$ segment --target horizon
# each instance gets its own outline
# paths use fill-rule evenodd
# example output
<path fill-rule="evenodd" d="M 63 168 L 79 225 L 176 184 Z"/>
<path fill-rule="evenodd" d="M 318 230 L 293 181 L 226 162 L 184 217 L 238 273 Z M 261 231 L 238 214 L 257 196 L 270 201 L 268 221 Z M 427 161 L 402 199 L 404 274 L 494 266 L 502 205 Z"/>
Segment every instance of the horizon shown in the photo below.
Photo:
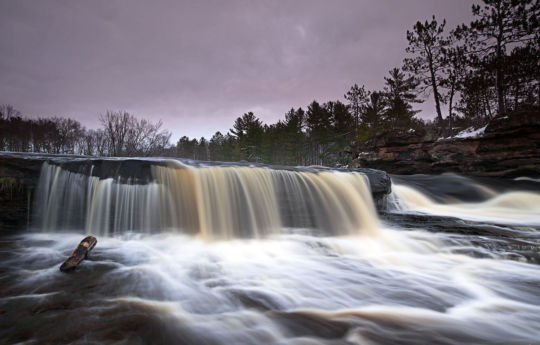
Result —
<path fill-rule="evenodd" d="M 237 117 L 252 110 L 265 124 L 276 123 L 291 108 L 305 108 L 313 100 L 320 102 L 339 100 L 344 102 L 343 95 L 354 84 L 365 85 L 368 90 L 382 90 L 384 78 L 392 67 L 401 66 L 407 44 L 406 33 L 418 21 L 423 21 L 434 15 L 440 20 L 446 18 L 448 30 L 470 19 L 471 1 L 450 2 L 417 0 L 413 3 L 397 5 L 391 1 L 364 4 L 351 1 L 336 3 L 304 1 L 291 3 L 272 3 L 236 1 L 224 3 L 200 2 L 196 4 L 161 1 L 157 4 L 135 4 L 126 8 L 124 1 L 81 3 L 58 1 L 39 3 L 24 1 L 2 3 L 0 14 L 0 40 L 5 52 L 0 58 L 0 72 L 5 78 L 0 88 L 1 104 L 11 104 L 28 118 L 60 116 L 73 118 L 88 128 L 98 128 L 100 115 L 109 110 L 124 110 L 139 118 L 163 121 L 163 128 L 171 131 L 173 143 L 183 136 L 209 139 L 217 130 L 226 135 Z M 419 106 L 421 119 L 433 118 L 433 102 L 428 100 Z"/>

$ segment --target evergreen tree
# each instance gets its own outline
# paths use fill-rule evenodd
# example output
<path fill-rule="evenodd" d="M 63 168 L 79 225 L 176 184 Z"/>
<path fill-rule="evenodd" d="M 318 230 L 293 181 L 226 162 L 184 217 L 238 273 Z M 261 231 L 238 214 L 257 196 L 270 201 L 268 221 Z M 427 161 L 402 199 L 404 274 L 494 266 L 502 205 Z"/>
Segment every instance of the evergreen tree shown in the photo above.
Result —
<path fill-rule="evenodd" d="M 398 68 L 395 68 L 389 71 L 390 77 L 384 77 L 386 86 L 385 85 L 384 91 L 386 102 L 388 106 L 385 118 L 391 129 L 410 129 L 413 123 L 412 119 L 415 114 L 419 112 L 418 110 L 414 110 L 412 104 L 423 102 L 417 96 L 417 90 L 418 82 L 412 77 L 406 77 L 404 73 Z"/>
<path fill-rule="evenodd" d="M 208 141 L 203 137 L 201 137 L 196 147 L 196 153 L 195 155 L 196 159 L 201 160 L 208 160 Z"/>
<path fill-rule="evenodd" d="M 355 126 L 355 120 L 349 111 L 348 107 L 340 101 L 336 101 L 334 102 L 327 102 L 327 109 L 331 114 L 332 118 L 332 122 L 334 129 L 336 135 L 342 137 L 345 141 L 355 132 L 351 129 Z"/>
<path fill-rule="evenodd" d="M 260 149 L 262 140 L 262 136 L 264 133 L 264 129 L 260 120 L 251 112 L 247 112 L 243 116 L 236 119 L 232 129 L 229 131 L 237 138 L 238 144 L 238 153 L 241 159 L 249 161 L 261 161 L 260 153 L 261 155 Z"/>
<path fill-rule="evenodd" d="M 372 132 L 380 128 L 384 119 L 386 111 L 386 101 L 384 93 L 379 91 L 375 91 L 370 93 L 369 102 L 366 106 L 365 110 L 362 114 L 362 123 Z"/>
<path fill-rule="evenodd" d="M 472 12 L 476 19 L 469 26 L 463 25 L 456 30 L 457 34 L 465 39 L 472 52 L 486 65 L 492 65 L 495 72 L 495 86 L 497 98 L 497 108 L 499 115 L 506 112 L 506 95 L 508 87 L 505 74 L 509 72 L 507 66 L 509 50 L 516 45 L 527 44 L 538 40 L 538 35 L 540 12 L 540 3 L 536 0 L 483 0 L 483 5 L 472 5 Z"/>
<path fill-rule="evenodd" d="M 176 147 L 176 153 L 178 157 L 193 159 L 195 159 L 195 155 L 196 147 L 198 144 L 196 139 L 194 139 L 190 140 L 188 136 L 182 136 L 178 141 Z"/>
<path fill-rule="evenodd" d="M 455 117 L 454 107 L 458 93 L 463 90 L 463 81 L 467 72 L 467 61 L 466 52 L 463 46 L 450 46 L 444 48 L 442 51 L 443 55 L 442 59 L 443 65 L 443 75 L 440 81 L 440 86 L 446 90 L 444 98 L 448 106 L 448 131 L 445 135 L 449 135 L 453 134 L 454 119 Z M 452 38 L 448 40 L 452 43 Z"/>
<path fill-rule="evenodd" d="M 324 153 L 328 140 L 332 135 L 332 128 L 331 115 L 328 110 L 321 106 L 317 101 L 313 101 L 307 108 L 305 120 L 309 146 L 308 153 L 310 164 L 322 164 Z"/>
<path fill-rule="evenodd" d="M 435 102 L 436 113 L 438 121 L 442 124 L 443 120 L 441 108 L 442 97 L 440 93 L 440 89 L 442 76 L 441 75 L 444 65 L 444 49 L 449 45 L 449 41 L 443 37 L 444 28 L 446 23 L 445 19 L 440 25 L 433 15 L 431 22 L 427 20 L 423 23 L 419 21 L 415 24 L 412 31 L 407 31 L 407 39 L 410 45 L 406 48 L 406 52 L 413 55 L 413 57 L 404 59 L 404 70 L 413 73 L 415 77 L 419 79 L 422 87 L 418 89 L 421 93 L 430 90 Z"/>
<path fill-rule="evenodd" d="M 291 165 L 303 164 L 303 149 L 306 139 L 303 131 L 305 119 L 305 113 L 301 107 L 296 110 L 293 108 L 285 114 L 285 120 L 284 122 L 286 139 L 285 140 L 286 147 L 287 163 Z"/>
<path fill-rule="evenodd" d="M 355 83 L 343 97 L 349 102 L 348 105 L 351 113 L 354 119 L 354 128 L 357 133 L 360 125 L 360 115 L 364 107 L 368 100 L 369 92 L 365 90 L 364 84 L 361 88 Z"/>
<path fill-rule="evenodd" d="M 224 154 L 225 138 L 221 132 L 217 131 L 212 137 L 210 140 L 208 145 L 209 159 L 215 161 L 222 161 L 226 159 Z"/>

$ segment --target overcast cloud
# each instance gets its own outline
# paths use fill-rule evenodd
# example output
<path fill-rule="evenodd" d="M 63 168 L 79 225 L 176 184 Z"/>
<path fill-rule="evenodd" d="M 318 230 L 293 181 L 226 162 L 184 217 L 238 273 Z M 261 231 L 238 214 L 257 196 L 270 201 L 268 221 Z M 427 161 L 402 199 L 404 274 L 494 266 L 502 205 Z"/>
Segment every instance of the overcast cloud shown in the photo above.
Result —
<path fill-rule="evenodd" d="M 138 1 L 128 0 L 68 1 L 0 0 L 0 103 L 11 104 L 28 116 L 67 116 L 77 119 L 88 127 L 98 127 L 98 115 L 108 110 L 126 110 L 137 116 L 163 120 L 175 140 L 183 135 L 208 138 L 217 130 L 225 133 L 231 126 L 235 118 L 248 111 L 254 111 L 265 123 L 273 123 L 292 107 L 304 107 L 314 99 L 321 101 L 340 99 L 352 83 L 365 84 L 368 89 L 380 89 L 383 85 L 383 77 L 392 67 L 401 65 L 406 45 L 405 33 L 418 20 L 424 20 L 434 15 L 447 19 L 449 28 L 469 20 L 472 0 L 416 0 L 250 1 L 246 0 L 208 1 Z M 422 115 L 427 118 L 434 111 L 427 109 Z"/>

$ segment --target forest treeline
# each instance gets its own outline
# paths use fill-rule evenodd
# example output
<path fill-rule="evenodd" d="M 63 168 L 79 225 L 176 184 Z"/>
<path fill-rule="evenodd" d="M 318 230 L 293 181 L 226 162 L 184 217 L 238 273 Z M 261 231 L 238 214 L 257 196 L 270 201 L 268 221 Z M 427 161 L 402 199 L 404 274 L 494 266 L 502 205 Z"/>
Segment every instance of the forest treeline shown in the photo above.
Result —
<path fill-rule="evenodd" d="M 162 123 L 140 119 L 124 111 L 108 111 L 100 116 L 101 129 L 86 129 L 76 120 L 58 117 L 26 118 L 10 105 L 0 107 L 0 150 L 80 154 L 102 156 L 170 156 L 204 160 L 235 161 L 242 160 L 274 164 L 297 165 L 334 165 L 345 164 L 349 158 L 344 153 L 344 147 L 351 143 L 364 141 L 376 132 L 425 131 L 438 136 L 450 136 L 467 127 L 480 127 L 495 116 L 526 107 L 540 107 L 540 35 L 539 31 L 540 5 L 539 0 L 484 0 L 472 6 L 473 22 L 446 29 L 446 21 L 434 17 L 415 23 L 406 34 L 408 45 L 402 66 L 392 68 L 384 78 L 383 90 L 369 90 L 356 84 L 344 93 L 343 99 L 324 102 L 314 101 L 305 108 L 291 109 L 275 124 L 265 124 L 251 111 L 237 118 L 228 133 L 216 132 L 210 139 L 182 137 L 174 144 L 170 143 L 171 133 L 162 128 Z M 416 105 L 429 98 L 433 99 L 435 119 L 428 121 L 418 119 Z"/>

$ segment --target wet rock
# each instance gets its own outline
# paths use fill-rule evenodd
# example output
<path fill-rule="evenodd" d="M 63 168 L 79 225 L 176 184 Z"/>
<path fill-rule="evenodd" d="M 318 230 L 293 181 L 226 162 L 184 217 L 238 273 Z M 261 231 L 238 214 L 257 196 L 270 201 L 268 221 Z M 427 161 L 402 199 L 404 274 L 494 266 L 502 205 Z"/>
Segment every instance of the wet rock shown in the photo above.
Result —
<path fill-rule="evenodd" d="M 26 228 L 30 220 L 31 210 L 31 203 L 39 177 L 42 163 L 41 161 L 26 160 L 22 155 L 14 155 L 0 154 L 0 232 L 4 233 Z"/>

